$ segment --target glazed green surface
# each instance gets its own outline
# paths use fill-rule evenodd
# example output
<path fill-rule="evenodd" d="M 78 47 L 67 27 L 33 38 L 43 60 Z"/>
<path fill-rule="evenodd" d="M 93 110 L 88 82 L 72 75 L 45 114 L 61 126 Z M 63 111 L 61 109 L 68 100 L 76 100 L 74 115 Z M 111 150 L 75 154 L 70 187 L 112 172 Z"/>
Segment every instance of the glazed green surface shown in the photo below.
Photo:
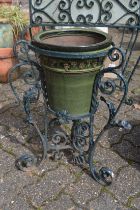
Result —
<path fill-rule="evenodd" d="M 76 115 L 85 114 L 89 112 L 90 108 L 91 99 L 92 91 L 93 84 L 96 73 L 97 72 L 91 72 L 79 74 L 63 74 L 47 70 L 46 69 L 45 73 L 47 82 L 47 90 L 48 94 L 49 104 L 52 109 L 56 111 L 62 111 L 66 110 L 69 114 Z"/>
<path fill-rule="evenodd" d="M 12 48 L 13 46 L 13 33 L 11 25 L 6 23 L 0 23 L 0 48 Z"/>

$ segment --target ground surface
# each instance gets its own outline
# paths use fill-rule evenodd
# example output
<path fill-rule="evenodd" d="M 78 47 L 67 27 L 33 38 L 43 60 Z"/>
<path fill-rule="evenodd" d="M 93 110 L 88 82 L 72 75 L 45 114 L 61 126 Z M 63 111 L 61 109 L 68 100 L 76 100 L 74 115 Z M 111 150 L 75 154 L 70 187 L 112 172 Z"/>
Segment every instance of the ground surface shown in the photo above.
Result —
<path fill-rule="evenodd" d="M 130 121 L 132 125 L 132 130 L 127 130 L 118 128 L 114 128 L 106 132 L 97 148 L 95 156 L 95 160 L 112 168 L 115 174 L 115 178 L 112 185 L 108 187 L 104 187 L 95 182 L 88 173 L 88 170 L 83 170 L 80 168 L 69 163 L 65 157 L 62 161 L 46 160 L 38 167 L 26 172 L 21 172 L 15 168 L 15 162 L 16 158 L 25 153 L 32 153 L 32 143 L 38 145 L 37 141 L 36 132 L 25 123 L 25 116 L 22 109 L 22 106 L 16 106 L 14 103 L 15 100 L 8 84 L 0 84 L 0 210 L 56 210 L 134 210 L 140 210 L 140 84 L 140 66 L 139 66 L 134 76 L 130 86 L 129 92 L 135 103 L 131 106 L 123 106 L 119 114 L 118 118 L 124 118 Z M 37 106 L 33 107 L 33 112 L 36 116 L 38 123 L 42 126 L 43 113 L 42 110 L 42 101 L 40 101 Z M 98 114 L 96 126 L 97 131 L 101 129 L 105 120 L 104 114 L 102 107 Z M 14 84 L 17 88 L 21 96 L 25 88 L 22 81 L 19 78 Z M 136 51 L 133 56 L 134 57 L 138 56 L 140 52 Z M 133 66 L 133 61 L 130 65 Z M 116 101 L 118 97 L 116 94 Z"/>

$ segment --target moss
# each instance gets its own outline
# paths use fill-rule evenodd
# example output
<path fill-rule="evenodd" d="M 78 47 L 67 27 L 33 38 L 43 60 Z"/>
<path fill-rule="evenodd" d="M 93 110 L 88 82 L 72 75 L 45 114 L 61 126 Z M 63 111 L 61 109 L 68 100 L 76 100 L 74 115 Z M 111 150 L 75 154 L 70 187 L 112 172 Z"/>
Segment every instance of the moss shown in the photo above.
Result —
<path fill-rule="evenodd" d="M 116 173 L 116 177 L 119 176 L 119 175 L 123 169 L 124 169 L 130 166 L 128 165 L 122 165 L 124 166 L 119 167 Z"/>
<path fill-rule="evenodd" d="M 102 193 L 106 193 L 110 195 L 114 200 L 118 200 L 115 195 L 115 194 L 110 191 L 107 187 L 103 186 L 100 192 L 100 195 Z"/>
<path fill-rule="evenodd" d="M 83 174 L 83 172 L 81 171 L 79 172 L 74 173 L 75 179 L 75 181 L 73 182 L 77 183 L 80 179 Z"/>
<path fill-rule="evenodd" d="M 6 148 L 6 152 L 11 155 L 14 156 L 15 156 L 15 155 L 12 148 L 8 148 L 7 150 Z"/>
<path fill-rule="evenodd" d="M 3 146 L 0 142 L 0 149 L 3 149 Z"/>
<path fill-rule="evenodd" d="M 135 162 L 134 161 L 129 159 L 128 161 L 127 159 L 128 164 L 131 165 Z"/>
<path fill-rule="evenodd" d="M 140 192 L 138 193 L 136 193 L 136 194 L 129 197 L 125 206 L 129 208 L 138 209 L 136 208 L 132 205 L 132 201 L 137 198 L 140 197 Z"/>
<path fill-rule="evenodd" d="M 1 149 L 8 154 L 13 156 L 16 157 L 16 155 L 14 153 L 12 148 L 5 149 L 1 143 L 0 145 L 0 149 Z"/>

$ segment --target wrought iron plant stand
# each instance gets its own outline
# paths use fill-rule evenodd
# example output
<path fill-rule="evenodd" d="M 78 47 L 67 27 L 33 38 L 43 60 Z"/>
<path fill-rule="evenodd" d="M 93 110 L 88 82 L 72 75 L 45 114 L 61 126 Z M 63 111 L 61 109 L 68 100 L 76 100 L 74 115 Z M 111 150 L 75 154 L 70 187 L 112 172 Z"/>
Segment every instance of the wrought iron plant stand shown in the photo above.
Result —
<path fill-rule="evenodd" d="M 95 180 L 102 184 L 111 184 L 114 175 L 111 169 L 103 167 L 97 171 L 94 162 L 94 153 L 98 142 L 104 131 L 114 126 L 119 126 L 130 130 L 131 126 L 127 121 L 115 119 L 123 103 L 131 105 L 132 101 L 127 96 L 129 83 L 140 61 L 140 57 L 139 56 L 131 72 L 127 73 L 128 68 L 133 49 L 136 43 L 140 27 L 140 0 L 130 0 L 126 1 L 114 0 L 51 0 L 47 1 L 39 0 L 29 0 L 30 12 L 30 24 L 29 29 L 31 37 L 31 42 L 28 42 L 22 39 L 15 44 L 14 48 L 14 52 L 20 61 L 11 71 L 9 77 L 9 81 L 12 89 L 18 101 L 20 100 L 12 81 L 12 73 L 24 65 L 30 65 L 31 67 L 30 71 L 26 72 L 24 76 L 24 81 L 32 87 L 24 93 L 23 102 L 24 110 L 27 116 L 27 122 L 35 127 L 41 139 L 43 147 L 42 159 L 36 160 L 33 156 L 25 155 L 21 156 L 16 162 L 17 167 L 22 170 L 36 163 L 40 162 L 47 157 L 48 152 L 52 152 L 55 158 L 60 158 L 62 155 L 64 150 L 68 149 L 72 151 L 73 155 L 73 162 L 80 165 L 86 163 L 89 167 L 92 175 Z M 45 49 L 33 43 L 32 30 L 33 26 L 39 26 L 43 31 L 47 31 L 46 27 L 64 26 L 62 31 L 64 31 L 65 26 L 83 27 L 88 30 L 89 27 L 105 27 L 118 29 L 121 35 L 120 44 L 118 48 L 113 41 L 107 51 L 110 62 L 116 62 L 117 65 L 104 68 L 102 67 L 96 75 L 92 89 L 90 111 L 86 114 L 71 115 L 67 110 L 62 110 L 56 111 L 50 106 L 48 94 L 47 79 L 46 79 L 44 67 L 42 66 L 41 62 L 32 60 L 29 51 L 32 50 L 37 56 L 46 55 L 49 57 L 62 58 L 67 62 L 71 57 L 71 53 L 57 50 L 52 51 L 49 48 Z M 30 105 L 38 101 L 41 92 L 43 93 L 45 112 L 45 129 L 44 133 L 41 132 L 37 124 L 33 119 L 30 108 Z M 109 117 L 106 124 L 95 140 L 94 134 L 94 117 L 96 112 L 97 112 L 100 100 L 105 103 L 109 111 Z M 114 104 L 113 101 L 105 99 L 107 95 L 112 95 L 117 89 L 123 94 L 118 105 Z M 73 54 L 79 59 L 92 60 L 97 55 L 91 56 L 91 57 L 79 52 L 78 54 Z M 61 125 L 72 123 L 70 136 L 62 129 Z M 123 49 L 123 42 L 125 37 L 125 33 L 131 34 L 126 49 Z M 116 75 L 117 79 L 105 79 L 104 76 L 107 72 Z M 26 55 L 25 58 L 19 58 L 18 53 L 19 45 L 22 52 Z M 51 140 L 48 140 L 48 130 L 52 130 Z M 48 117 L 50 113 L 55 117 L 49 121 Z M 101 96 L 98 97 L 100 91 Z M 116 10 L 118 11 L 116 15 Z"/>

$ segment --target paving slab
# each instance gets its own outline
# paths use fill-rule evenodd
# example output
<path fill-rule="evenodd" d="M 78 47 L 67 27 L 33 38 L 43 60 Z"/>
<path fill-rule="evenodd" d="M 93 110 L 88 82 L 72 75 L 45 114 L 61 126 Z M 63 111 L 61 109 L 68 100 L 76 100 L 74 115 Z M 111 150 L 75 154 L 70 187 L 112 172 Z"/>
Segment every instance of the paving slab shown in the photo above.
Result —
<path fill-rule="evenodd" d="M 99 143 L 102 147 L 110 149 L 108 148 L 110 148 L 115 144 L 120 143 L 118 142 L 122 142 L 121 141 L 124 136 L 125 135 L 131 133 L 131 131 L 129 130 L 123 129 L 116 126 L 117 127 L 113 127 L 105 131 L 101 138 L 100 143 Z"/>
<path fill-rule="evenodd" d="M 58 199 L 53 201 L 54 202 L 45 202 L 47 203 L 43 206 L 42 207 L 41 209 L 44 210 L 55 210 L 53 209 L 62 210 L 80 210 L 80 208 L 76 206 L 70 197 L 71 196 L 65 195 L 61 195 L 59 199 L 58 197 Z"/>
<path fill-rule="evenodd" d="M 131 206 L 133 206 L 135 208 L 140 209 L 140 194 L 138 198 L 133 198 L 131 202 Z"/>
<path fill-rule="evenodd" d="M 95 198 L 99 196 L 101 188 L 101 187 L 98 183 L 94 182 L 92 178 L 85 173 L 83 174 L 79 174 L 79 176 L 75 184 L 75 182 L 68 186 L 65 190 L 65 192 L 69 194 L 73 199 L 75 202 L 76 203 L 84 208 L 87 208 L 87 204 L 89 201 L 90 200 Z M 77 175 L 78 177 L 78 174 Z"/>
<path fill-rule="evenodd" d="M 6 152 L 5 152 L 2 150 L 0 150 L 0 182 L 2 182 L 5 175 L 6 174 L 12 170 L 15 165 L 15 158 L 11 155 L 10 155 Z"/>
<path fill-rule="evenodd" d="M 117 144 L 112 147 L 112 149 L 116 152 L 123 158 L 129 161 L 136 162 L 140 163 L 140 147 L 135 147 L 131 144 L 132 143 L 126 140 L 124 140 L 119 144 Z"/>
<path fill-rule="evenodd" d="M 9 173 L 4 174 L 3 178 L 1 179 L 0 186 L 0 208 L 4 209 L 5 210 L 9 209 L 10 210 L 11 206 L 11 204 L 17 201 L 18 197 L 18 196 L 22 190 L 23 190 L 24 186 L 28 185 L 28 186 L 33 184 L 33 183 L 37 181 L 37 177 L 31 174 L 25 173 L 20 172 L 22 171 L 18 171 L 13 165 L 13 167 L 9 172 Z"/>
<path fill-rule="evenodd" d="M 114 171 L 115 177 L 116 177 L 118 173 L 121 169 L 122 168 L 126 167 L 127 165 L 128 167 L 128 162 L 120 157 L 119 155 L 112 151 L 112 149 L 109 149 L 103 148 L 98 145 L 95 152 L 93 159 L 93 161 L 97 169 L 99 169 L 103 167 L 107 167 L 111 169 L 112 169 L 113 173 Z"/>
<path fill-rule="evenodd" d="M 131 198 L 130 197 L 137 195 L 140 191 L 139 185 L 140 183 L 140 171 L 137 170 L 133 168 L 133 171 L 131 166 L 127 166 L 129 167 L 124 168 L 120 171 L 119 176 L 118 176 L 116 181 L 112 183 L 112 185 L 108 188 L 114 195 L 117 199 L 118 200 L 125 205 L 129 201 L 127 200 Z"/>
<path fill-rule="evenodd" d="M 74 177 L 69 171 L 66 167 L 62 166 L 61 167 L 53 171 L 51 171 L 45 174 L 36 185 L 30 186 L 25 187 L 23 191 L 25 196 L 29 198 L 30 198 L 31 202 L 35 204 L 36 206 L 40 206 L 47 202 L 48 201 L 55 200 L 58 196 L 59 198 L 59 194 L 61 194 L 67 185 L 68 185 L 74 181 Z"/>
<path fill-rule="evenodd" d="M 130 142 L 135 146 L 133 147 L 140 147 L 140 125 L 135 125 L 131 133 L 125 135 L 124 138 L 126 140 Z"/>
<path fill-rule="evenodd" d="M 28 200 L 25 199 L 21 196 L 23 195 L 18 194 L 18 196 L 17 194 L 15 198 L 14 196 L 10 203 L 6 203 L 3 209 L 6 210 L 29 210 L 27 209 L 31 210 L 34 210 L 35 208 L 31 206 L 29 202 L 28 204 Z"/>
<path fill-rule="evenodd" d="M 113 197 L 114 196 L 110 194 L 106 192 L 107 193 L 102 193 L 98 198 L 90 202 L 89 207 L 90 210 L 127 210 L 129 209 L 125 207 L 121 204 L 120 204 L 118 200 Z"/>

